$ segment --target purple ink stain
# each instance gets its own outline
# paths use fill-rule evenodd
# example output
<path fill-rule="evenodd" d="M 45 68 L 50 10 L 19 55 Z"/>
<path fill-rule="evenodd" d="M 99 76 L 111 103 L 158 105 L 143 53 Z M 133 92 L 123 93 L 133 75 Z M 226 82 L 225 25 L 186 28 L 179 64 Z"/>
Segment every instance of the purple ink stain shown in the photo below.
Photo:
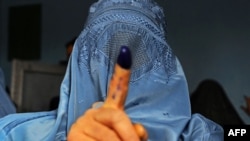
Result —
<path fill-rule="evenodd" d="M 119 91 L 121 90 L 121 88 L 120 84 L 118 84 L 116 89 Z"/>
<path fill-rule="evenodd" d="M 121 67 L 126 69 L 130 69 L 132 64 L 132 59 L 130 49 L 126 46 L 121 46 L 120 52 L 118 56 L 117 62 Z"/>
<path fill-rule="evenodd" d="M 116 93 L 113 93 L 112 95 L 112 99 L 115 99 L 116 97 Z"/>

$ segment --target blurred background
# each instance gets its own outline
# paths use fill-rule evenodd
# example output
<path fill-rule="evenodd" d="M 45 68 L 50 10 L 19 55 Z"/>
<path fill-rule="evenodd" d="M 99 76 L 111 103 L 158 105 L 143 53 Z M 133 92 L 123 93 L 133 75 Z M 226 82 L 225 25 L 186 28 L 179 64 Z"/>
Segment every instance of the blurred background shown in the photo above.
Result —
<path fill-rule="evenodd" d="M 225 91 L 225 93 L 236 112 L 245 123 L 250 124 L 250 118 L 240 107 L 246 105 L 244 96 L 250 96 L 250 63 L 248 62 L 250 59 L 250 0 L 204 0 L 156 0 L 159 4 L 163 6 L 166 15 L 167 27 L 167 39 L 169 44 L 179 59 L 186 75 L 189 87 L 190 95 L 196 90 L 198 86 L 203 80 L 210 79 L 219 83 Z M 11 87 L 12 61 L 15 58 L 26 60 L 35 60 L 47 64 L 59 64 L 60 61 L 66 59 L 65 50 L 65 44 L 81 32 L 88 14 L 89 5 L 96 1 L 92 0 L 75 0 L 71 1 L 65 0 L 56 1 L 52 0 L 0 0 L 0 65 L 5 73 L 7 86 Z M 208 101 L 213 103 L 213 100 Z"/>

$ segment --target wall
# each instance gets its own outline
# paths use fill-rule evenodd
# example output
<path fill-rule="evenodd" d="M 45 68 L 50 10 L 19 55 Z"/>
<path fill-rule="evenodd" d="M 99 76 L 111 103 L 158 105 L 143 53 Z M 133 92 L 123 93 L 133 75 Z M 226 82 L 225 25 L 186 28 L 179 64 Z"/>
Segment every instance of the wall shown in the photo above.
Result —
<path fill-rule="evenodd" d="M 18 6 L 34 4 L 42 4 L 42 18 L 41 55 L 40 62 L 50 63 L 54 64 L 59 62 L 61 60 L 66 59 L 65 50 L 65 44 L 75 36 L 79 34 L 83 28 L 84 23 L 88 13 L 88 9 L 90 5 L 94 0 L 75 0 L 74 2 L 66 0 L 60 0 L 60 4 L 58 1 L 52 0 L 1 0 L 0 11 L 1 9 L 0 20 L 1 21 L 0 28 L 0 65 L 3 69 L 6 76 L 6 80 L 8 85 L 10 85 L 11 66 L 11 62 L 7 60 L 8 56 L 8 12 L 8 8 L 12 6 Z"/>
<path fill-rule="evenodd" d="M 250 10 L 249 12 L 250 2 L 246 0 L 234 1 L 236 0 L 208 0 L 210 1 L 191 0 L 187 1 L 183 0 L 170 0 L 165 1 L 167 20 L 168 18 L 168 39 L 170 44 L 181 61 L 189 84 L 190 92 L 193 92 L 201 81 L 208 78 L 216 80 L 222 85 L 241 117 L 248 123 L 250 123 L 250 119 L 240 108 L 241 105 L 246 105 L 243 96 L 244 95 L 250 96 L 250 75 L 249 77 L 250 67 L 249 63 L 250 55 Z"/>
<path fill-rule="evenodd" d="M 250 2 L 247 0 L 242 0 L 238 1 L 234 0 L 209 0 L 205 1 L 195 0 L 158 0 L 164 6 L 168 25 L 168 39 L 169 43 L 179 58 L 183 66 L 188 81 L 190 93 L 194 91 L 199 83 L 203 80 L 209 78 L 217 80 L 223 87 L 241 116 L 248 124 L 250 119 L 239 108 L 244 102 L 243 95 L 250 95 L 250 87 L 248 86 L 250 79 L 248 72 L 250 72 L 250 66 L 248 62 L 250 58 L 250 27 L 249 29 L 250 21 Z M 7 31 L 8 7 L 18 5 L 36 3 L 41 3 L 43 12 L 42 15 L 42 39 L 41 62 L 58 63 L 59 60 L 64 59 L 64 44 L 72 37 L 78 34 L 82 29 L 91 0 L 75 0 L 74 2 L 66 0 L 60 0 L 60 3 L 50 0 L 1 0 L 0 29 L 0 66 L 3 67 L 6 74 L 8 83 L 9 83 L 11 65 L 7 60 L 7 39 L 8 35 Z"/>

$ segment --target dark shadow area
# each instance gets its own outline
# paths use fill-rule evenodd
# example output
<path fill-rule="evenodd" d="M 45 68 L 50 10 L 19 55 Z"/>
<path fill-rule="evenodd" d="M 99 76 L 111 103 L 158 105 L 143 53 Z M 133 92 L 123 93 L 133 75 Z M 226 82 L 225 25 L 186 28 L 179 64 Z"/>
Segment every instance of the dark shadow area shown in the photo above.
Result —
<path fill-rule="evenodd" d="M 224 125 L 235 125 L 244 124 L 244 123 L 241 119 L 228 98 L 223 88 L 217 81 L 209 79 L 206 79 L 199 84 L 196 90 L 192 93 L 191 98 L 191 103 L 192 113 L 199 113 L 223 126 Z"/>

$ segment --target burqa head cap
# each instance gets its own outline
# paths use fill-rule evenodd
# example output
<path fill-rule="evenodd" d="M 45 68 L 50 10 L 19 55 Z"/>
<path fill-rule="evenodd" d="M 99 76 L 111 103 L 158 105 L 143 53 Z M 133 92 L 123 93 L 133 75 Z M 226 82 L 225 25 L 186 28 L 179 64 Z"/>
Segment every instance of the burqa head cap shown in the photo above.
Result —
<path fill-rule="evenodd" d="M 163 11 L 154 1 L 148 0 L 140 0 L 139 2 L 136 0 L 101 0 L 91 5 L 89 12 L 90 13 L 82 33 L 78 42 L 80 48 L 80 60 L 90 67 L 91 63 L 95 60 L 94 62 L 100 63 L 105 66 L 110 66 L 111 69 L 114 65 L 121 46 L 127 46 L 130 48 L 132 55 L 132 72 L 131 81 L 134 81 L 138 79 L 144 74 L 150 71 L 150 70 L 158 68 L 158 66 L 163 65 L 166 67 L 166 73 L 169 74 L 175 70 L 175 60 L 171 50 L 166 41 L 165 32 L 166 34 L 165 21 Z M 99 53 L 104 54 L 105 57 L 100 56 Z"/>

